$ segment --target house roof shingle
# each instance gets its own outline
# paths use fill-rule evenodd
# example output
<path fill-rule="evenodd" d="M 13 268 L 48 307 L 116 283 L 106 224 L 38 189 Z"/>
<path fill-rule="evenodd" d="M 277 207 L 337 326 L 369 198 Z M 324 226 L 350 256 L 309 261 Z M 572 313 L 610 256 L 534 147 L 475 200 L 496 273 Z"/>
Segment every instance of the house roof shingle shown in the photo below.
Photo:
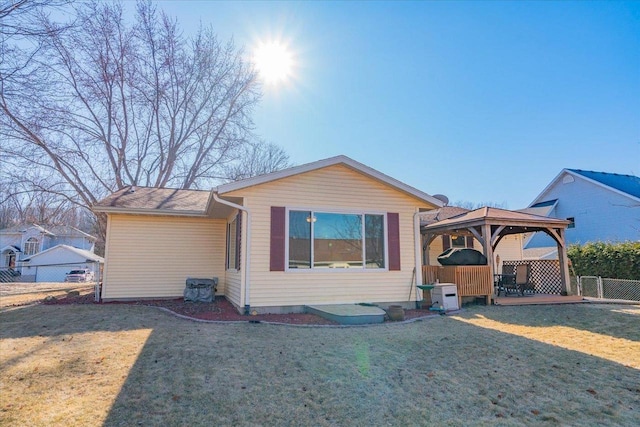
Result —
<path fill-rule="evenodd" d="M 205 214 L 208 206 L 211 195 L 211 191 L 201 190 L 190 190 L 147 187 L 126 187 L 108 196 L 93 206 L 98 211 L 108 211 L 112 208 L 119 209 L 141 210 L 170 211 L 184 213 L 196 213 Z"/>
<path fill-rule="evenodd" d="M 469 210 L 461 207 L 453 206 L 445 206 L 438 209 L 424 212 L 420 214 L 421 224 L 423 226 L 447 219 L 469 212 Z"/>
<path fill-rule="evenodd" d="M 520 212 L 490 207 L 484 207 L 471 211 L 440 221 L 431 224 L 424 227 L 426 230 L 435 229 L 440 229 L 452 226 L 460 226 L 482 222 L 491 223 L 500 223 L 523 224 L 530 226 L 536 225 L 545 226 L 552 224 L 565 226 L 569 224 L 569 221 Z"/>

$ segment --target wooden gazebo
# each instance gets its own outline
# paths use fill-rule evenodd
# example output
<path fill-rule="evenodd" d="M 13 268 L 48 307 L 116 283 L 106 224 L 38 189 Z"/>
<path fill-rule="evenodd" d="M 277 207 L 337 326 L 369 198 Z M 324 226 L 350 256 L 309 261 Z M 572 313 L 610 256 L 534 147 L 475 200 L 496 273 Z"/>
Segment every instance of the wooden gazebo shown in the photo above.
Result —
<path fill-rule="evenodd" d="M 480 242 L 487 260 L 487 267 L 474 273 L 478 278 L 474 281 L 480 284 L 465 292 L 478 295 L 485 295 L 489 303 L 493 292 L 494 262 L 494 251 L 501 239 L 508 235 L 542 231 L 552 237 L 557 245 L 563 294 L 570 291 L 570 281 L 565 239 L 565 231 L 570 221 L 490 207 L 484 207 L 471 211 L 421 227 L 423 241 L 426 247 L 438 236 L 444 234 L 451 234 L 471 236 Z M 427 250 L 426 263 L 429 264 Z M 460 294 L 464 297 L 464 288 Z M 478 290 L 479 285 L 482 289 Z"/>

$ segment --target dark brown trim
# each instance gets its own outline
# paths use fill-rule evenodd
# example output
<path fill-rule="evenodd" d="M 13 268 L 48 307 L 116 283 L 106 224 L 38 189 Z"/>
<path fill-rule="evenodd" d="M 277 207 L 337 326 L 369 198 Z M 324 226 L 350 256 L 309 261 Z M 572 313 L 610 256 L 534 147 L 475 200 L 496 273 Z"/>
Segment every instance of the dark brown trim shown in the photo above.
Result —
<path fill-rule="evenodd" d="M 270 271 L 285 271 L 285 218 L 286 212 L 285 207 L 271 207 L 271 220 L 270 243 Z"/>
<path fill-rule="evenodd" d="M 442 243 L 443 251 L 445 251 L 451 247 L 451 239 L 449 235 L 442 235 Z"/>
<path fill-rule="evenodd" d="M 389 263 L 388 261 L 389 271 L 397 271 L 401 270 L 400 253 L 399 221 L 399 213 L 387 213 L 388 244 Z"/>

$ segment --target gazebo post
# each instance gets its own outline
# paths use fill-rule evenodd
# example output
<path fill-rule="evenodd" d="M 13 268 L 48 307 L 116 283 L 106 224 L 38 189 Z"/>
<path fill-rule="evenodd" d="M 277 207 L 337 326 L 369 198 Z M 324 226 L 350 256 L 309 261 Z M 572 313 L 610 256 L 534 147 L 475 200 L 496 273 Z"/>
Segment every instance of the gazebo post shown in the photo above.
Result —
<path fill-rule="evenodd" d="M 571 291 L 570 274 L 568 266 L 568 260 L 564 229 L 558 229 L 558 235 L 557 246 L 559 265 L 562 284 L 562 290 L 567 296 Z"/>
<path fill-rule="evenodd" d="M 490 280 L 493 281 L 495 272 L 493 262 L 493 249 L 491 243 L 491 226 L 485 223 L 482 226 L 483 247 L 485 256 L 486 256 L 490 272 Z M 487 297 L 487 305 L 491 305 L 492 294 Z"/>

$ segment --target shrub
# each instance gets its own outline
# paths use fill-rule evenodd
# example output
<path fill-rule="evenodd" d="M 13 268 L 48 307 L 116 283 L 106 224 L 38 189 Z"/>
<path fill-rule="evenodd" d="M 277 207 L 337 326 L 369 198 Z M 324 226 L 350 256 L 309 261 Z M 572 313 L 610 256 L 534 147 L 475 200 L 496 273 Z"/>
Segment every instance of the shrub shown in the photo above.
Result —
<path fill-rule="evenodd" d="M 598 276 L 610 278 L 640 280 L 640 241 L 634 242 L 628 242 L 619 243 L 592 242 L 581 245 L 571 245 L 567 252 L 576 275 L 583 276 Z"/>

